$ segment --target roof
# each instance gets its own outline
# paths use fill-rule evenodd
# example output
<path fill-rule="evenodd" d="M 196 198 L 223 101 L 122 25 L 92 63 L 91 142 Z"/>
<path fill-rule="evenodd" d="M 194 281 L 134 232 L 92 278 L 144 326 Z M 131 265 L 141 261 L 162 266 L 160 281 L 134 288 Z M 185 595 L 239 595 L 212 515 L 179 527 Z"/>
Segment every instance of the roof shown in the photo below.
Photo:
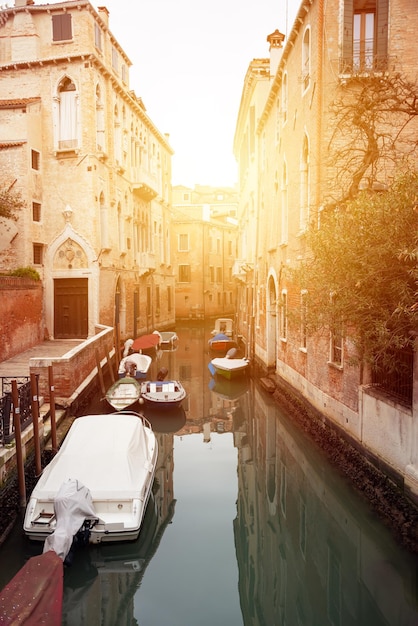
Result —
<path fill-rule="evenodd" d="M 21 108 L 33 103 L 42 101 L 40 97 L 30 97 L 28 98 L 24 98 L 4 99 L 0 99 L 0 109 Z"/>

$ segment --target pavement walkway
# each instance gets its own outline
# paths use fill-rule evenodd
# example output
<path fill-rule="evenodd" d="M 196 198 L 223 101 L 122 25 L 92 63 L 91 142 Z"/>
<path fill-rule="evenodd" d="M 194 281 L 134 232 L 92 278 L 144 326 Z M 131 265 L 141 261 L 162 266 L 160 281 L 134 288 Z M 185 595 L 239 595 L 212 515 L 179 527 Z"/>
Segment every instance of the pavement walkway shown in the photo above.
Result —
<path fill-rule="evenodd" d="M 51 340 L 45 341 L 23 352 L 18 354 L 11 358 L 0 362 L 0 377 L 13 377 L 30 376 L 29 362 L 31 358 L 53 358 L 62 356 L 83 342 L 83 340 L 75 339 L 67 340 Z"/>

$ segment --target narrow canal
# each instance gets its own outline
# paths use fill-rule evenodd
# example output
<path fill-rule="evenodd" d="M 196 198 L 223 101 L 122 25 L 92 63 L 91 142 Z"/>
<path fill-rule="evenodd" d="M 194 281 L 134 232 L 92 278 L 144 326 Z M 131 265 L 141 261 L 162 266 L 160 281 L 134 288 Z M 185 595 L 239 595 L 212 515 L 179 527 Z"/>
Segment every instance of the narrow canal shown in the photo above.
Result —
<path fill-rule="evenodd" d="M 252 379 L 232 384 L 211 378 L 207 345 L 209 327 L 177 327 L 179 338 L 177 350 L 161 352 L 153 363 L 154 373 L 163 366 L 169 369 L 169 377 L 182 380 L 189 396 L 183 409 L 164 414 L 147 414 L 158 434 L 159 457 L 154 488 L 143 529 L 137 542 L 88 548 L 77 554 L 72 566 L 66 569 L 63 624 L 74 626 L 115 626 L 139 624 L 143 626 L 306 626 L 416 626 L 418 622 L 418 566 L 416 558 L 397 546 L 391 534 L 307 438 L 293 426 L 292 421 Z M 0 590 L 29 556 L 41 552 L 41 546 L 27 542 L 19 526 L 0 551 Z M 105 400 L 98 397 L 83 413 L 110 412 Z"/>

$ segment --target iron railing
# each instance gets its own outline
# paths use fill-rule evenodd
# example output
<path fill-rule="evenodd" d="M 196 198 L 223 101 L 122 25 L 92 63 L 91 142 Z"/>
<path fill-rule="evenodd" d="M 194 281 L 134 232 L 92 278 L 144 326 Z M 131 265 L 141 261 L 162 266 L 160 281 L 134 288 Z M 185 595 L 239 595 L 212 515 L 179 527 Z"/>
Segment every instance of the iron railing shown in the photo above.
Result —
<path fill-rule="evenodd" d="M 397 351 L 390 355 L 391 358 L 389 362 L 387 354 L 384 363 L 376 362 L 376 366 L 372 371 L 372 384 L 383 391 L 407 406 L 412 408 L 413 382 L 414 352 L 413 348 L 404 348 L 406 349 Z M 391 362 L 391 366 L 383 364 Z"/>
<path fill-rule="evenodd" d="M 16 380 L 18 387 L 18 395 L 19 417 L 22 431 L 29 426 L 33 419 L 32 410 L 31 383 L 29 377 L 0 377 L 2 394 L 0 397 L 0 445 L 5 445 L 11 443 L 15 438 L 13 414 L 14 410 L 12 392 L 12 381 Z M 38 380 L 36 377 L 36 383 L 38 386 Z"/>

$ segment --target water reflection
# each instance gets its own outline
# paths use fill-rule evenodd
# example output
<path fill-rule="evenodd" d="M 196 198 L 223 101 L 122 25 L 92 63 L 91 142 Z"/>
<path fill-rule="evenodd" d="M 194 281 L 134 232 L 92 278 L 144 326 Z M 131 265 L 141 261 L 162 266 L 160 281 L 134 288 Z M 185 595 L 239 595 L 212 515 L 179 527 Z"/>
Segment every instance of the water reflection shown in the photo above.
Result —
<path fill-rule="evenodd" d="M 132 544 L 93 546 L 77 555 L 73 566 L 66 571 L 63 624 L 118 626 L 124 624 L 170 626 L 227 624 L 231 626 L 298 625 L 416 626 L 418 622 L 418 569 L 416 559 L 396 546 L 390 534 L 304 435 L 294 427 L 291 420 L 252 379 L 229 381 L 211 377 L 208 366 L 207 342 L 211 328 L 178 326 L 179 340 L 175 351 L 165 350 L 157 353 L 152 366 L 155 372 L 166 366 L 170 377 L 181 379 L 188 393 L 188 401 L 177 411 L 163 412 L 145 411 L 158 437 L 159 454 L 153 493 L 140 537 Z M 104 404 L 100 399 L 85 412 L 103 412 Z"/>
<path fill-rule="evenodd" d="M 396 547 L 387 532 L 321 457 L 284 416 L 278 416 L 277 408 L 263 392 L 254 387 L 250 411 L 235 436 L 238 453 L 239 493 L 234 531 L 239 572 L 239 589 L 244 625 L 277 624 L 309 624 L 409 625 L 418 624 L 417 577 L 417 562 Z"/>

